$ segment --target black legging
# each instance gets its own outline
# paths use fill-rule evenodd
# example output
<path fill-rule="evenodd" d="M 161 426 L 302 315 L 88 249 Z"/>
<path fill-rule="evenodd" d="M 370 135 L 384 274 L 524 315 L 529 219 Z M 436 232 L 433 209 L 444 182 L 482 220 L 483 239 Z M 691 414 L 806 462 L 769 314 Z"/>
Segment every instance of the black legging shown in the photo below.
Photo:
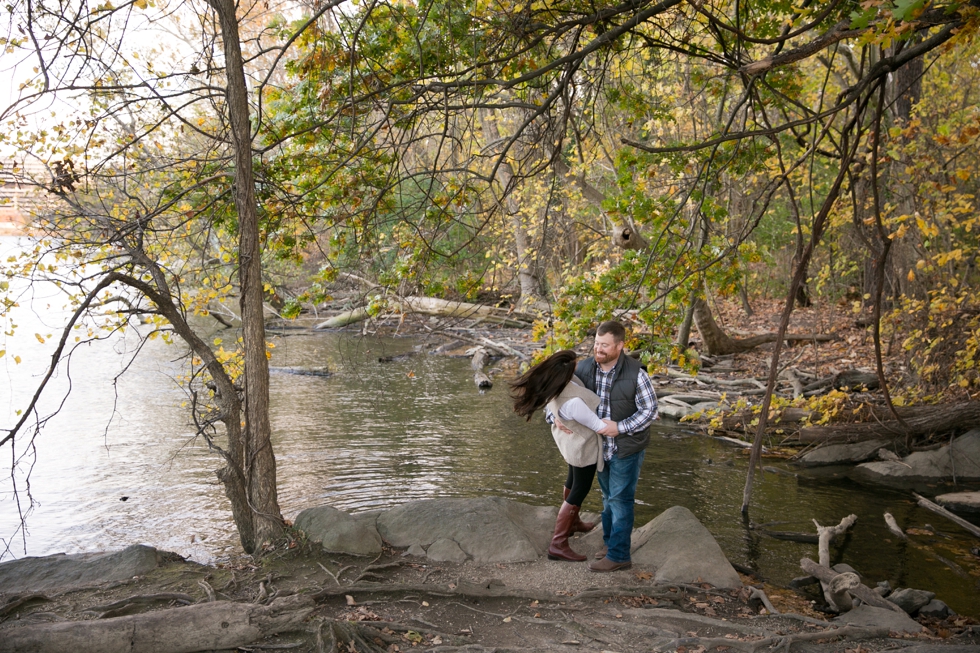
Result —
<path fill-rule="evenodd" d="M 590 490 L 597 470 L 597 465 L 593 464 L 585 467 L 575 467 L 570 464 L 567 478 L 565 482 L 565 487 L 570 489 L 569 495 L 565 501 L 570 504 L 580 507 Z"/>

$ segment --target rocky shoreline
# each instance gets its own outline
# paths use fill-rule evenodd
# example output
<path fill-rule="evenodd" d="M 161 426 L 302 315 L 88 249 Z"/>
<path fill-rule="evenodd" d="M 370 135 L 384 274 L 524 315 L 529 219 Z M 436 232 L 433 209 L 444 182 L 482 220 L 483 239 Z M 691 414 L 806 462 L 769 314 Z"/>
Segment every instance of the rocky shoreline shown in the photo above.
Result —
<path fill-rule="evenodd" d="M 550 561 L 545 556 L 556 508 L 535 507 L 496 497 L 415 501 L 383 512 L 351 515 L 327 506 L 308 509 L 297 516 L 293 540 L 258 557 L 218 566 L 202 566 L 139 544 L 117 552 L 28 558 L 0 563 L 0 651 L 175 651 L 287 649 L 301 651 L 681 651 L 790 649 L 816 651 L 934 650 L 949 653 L 980 652 L 980 625 L 951 613 L 931 592 L 874 585 L 874 595 L 835 616 L 814 612 L 809 601 L 737 573 L 709 532 L 688 509 L 675 506 L 634 531 L 633 569 L 607 574 L 590 573 L 584 564 Z M 589 556 L 601 547 L 601 534 L 596 530 L 572 539 L 573 548 Z M 820 586 L 817 578 L 797 578 L 801 591 Z M 854 570 L 835 567 L 833 578 L 850 578 Z"/>

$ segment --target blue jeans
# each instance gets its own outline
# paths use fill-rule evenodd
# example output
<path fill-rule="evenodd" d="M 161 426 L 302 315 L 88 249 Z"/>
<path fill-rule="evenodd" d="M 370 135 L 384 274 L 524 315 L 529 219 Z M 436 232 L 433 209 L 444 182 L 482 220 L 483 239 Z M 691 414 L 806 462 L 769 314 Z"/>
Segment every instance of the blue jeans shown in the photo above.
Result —
<path fill-rule="evenodd" d="M 623 458 L 613 457 L 597 475 L 602 494 L 604 508 L 601 516 L 604 542 L 607 547 L 607 558 L 618 563 L 631 561 L 631 537 L 634 521 L 634 498 L 640 470 L 645 454 L 644 450 Z"/>

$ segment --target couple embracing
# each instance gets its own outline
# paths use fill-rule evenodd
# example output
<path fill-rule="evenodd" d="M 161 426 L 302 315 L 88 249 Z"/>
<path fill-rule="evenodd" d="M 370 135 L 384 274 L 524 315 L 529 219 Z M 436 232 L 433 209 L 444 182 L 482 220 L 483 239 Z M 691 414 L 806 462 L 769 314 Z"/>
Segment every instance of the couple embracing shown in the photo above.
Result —
<path fill-rule="evenodd" d="M 606 321 L 597 327 L 593 356 L 576 363 L 576 354 L 569 350 L 557 352 L 511 383 L 515 412 L 529 419 L 537 409 L 545 408 L 546 419 L 552 426 L 552 434 L 569 467 L 564 489 L 564 501 L 559 511 L 548 557 L 555 560 L 583 561 L 587 558 L 570 549 L 568 538 L 573 533 L 591 531 L 595 524 L 579 520 L 579 510 L 591 487 L 593 479 L 598 475 L 603 501 L 601 521 L 604 546 L 589 565 L 590 571 L 607 572 L 629 568 L 635 492 L 644 455 L 649 442 L 649 424 L 658 417 L 657 399 L 650 378 L 641 364 L 624 353 L 625 329 L 618 321 Z"/>

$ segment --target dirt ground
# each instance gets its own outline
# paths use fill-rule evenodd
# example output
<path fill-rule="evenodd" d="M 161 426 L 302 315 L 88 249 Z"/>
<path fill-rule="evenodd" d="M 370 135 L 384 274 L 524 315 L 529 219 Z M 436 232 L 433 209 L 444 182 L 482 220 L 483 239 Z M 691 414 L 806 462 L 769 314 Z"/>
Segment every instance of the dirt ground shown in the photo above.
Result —
<path fill-rule="evenodd" d="M 718 590 L 706 585 L 654 585 L 652 571 L 638 567 L 609 574 L 589 573 L 585 564 L 549 561 L 487 565 L 436 563 L 388 549 L 375 560 L 326 553 L 316 545 L 296 544 L 257 558 L 245 557 L 212 568 L 176 558 L 147 575 L 111 585 L 30 599 L 0 615 L 0 647 L 3 651 L 3 629 L 26 624 L 109 618 L 218 600 L 266 604 L 285 596 L 304 594 L 313 598 L 315 608 L 300 630 L 276 634 L 240 647 L 241 651 L 275 650 L 364 652 L 373 651 L 669 651 L 703 653 L 708 650 L 752 651 L 783 647 L 815 652 L 868 653 L 912 644 L 980 646 L 980 627 L 966 617 L 928 623 L 920 635 L 902 635 L 853 626 L 839 630 L 813 609 L 806 597 L 762 585 L 780 614 L 768 615 L 758 600 L 750 599 L 750 590 Z"/>

